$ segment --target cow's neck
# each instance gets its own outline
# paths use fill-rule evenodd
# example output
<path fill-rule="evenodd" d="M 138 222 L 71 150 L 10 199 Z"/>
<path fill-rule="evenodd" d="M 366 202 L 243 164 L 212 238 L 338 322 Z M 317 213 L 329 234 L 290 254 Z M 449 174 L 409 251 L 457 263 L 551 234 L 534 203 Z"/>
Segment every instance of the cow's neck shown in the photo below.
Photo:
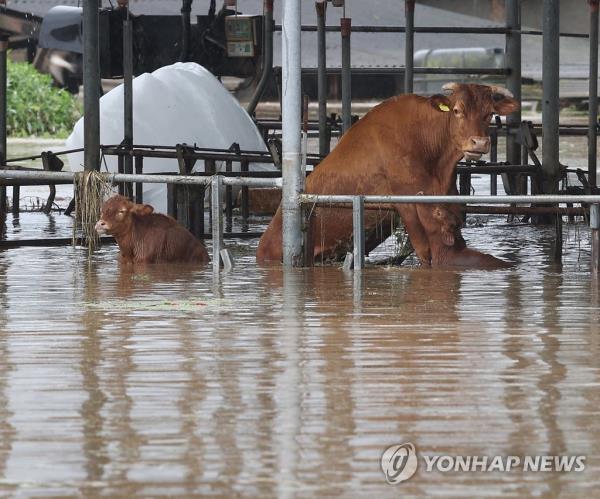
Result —
<path fill-rule="evenodd" d="M 450 131 L 449 120 L 444 120 L 434 119 L 431 128 L 424 130 L 423 141 L 428 145 L 425 149 L 426 157 L 431 173 L 435 178 L 439 184 L 435 190 L 442 194 L 450 193 L 452 189 L 455 189 L 456 181 L 456 168 L 458 161 L 463 157 L 463 152 L 459 149 L 453 146 L 449 139 L 450 135 Z"/>

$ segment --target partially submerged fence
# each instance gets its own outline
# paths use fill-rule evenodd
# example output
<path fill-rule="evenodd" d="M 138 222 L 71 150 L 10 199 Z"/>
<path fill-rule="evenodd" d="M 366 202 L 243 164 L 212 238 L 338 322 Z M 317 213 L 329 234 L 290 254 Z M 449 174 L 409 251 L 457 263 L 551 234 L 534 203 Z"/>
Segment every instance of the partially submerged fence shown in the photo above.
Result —
<path fill-rule="evenodd" d="M 389 205 L 406 203 L 411 204 L 446 204 L 450 203 L 467 204 L 499 204 L 532 203 L 543 205 L 549 205 L 561 203 L 584 203 L 590 205 L 590 228 L 592 232 L 592 270 L 595 275 L 600 271 L 600 195 L 561 195 L 477 196 L 379 195 L 334 195 L 300 194 L 300 201 L 305 207 L 319 205 L 330 207 L 334 205 L 351 205 L 353 212 L 353 251 L 351 258 L 347 257 L 345 268 L 363 269 L 365 260 L 364 217 L 365 204 Z M 213 248 L 212 255 L 214 272 L 218 272 L 222 264 L 226 270 L 231 267 L 232 261 L 223 244 L 223 194 L 226 187 L 240 186 L 249 187 L 282 187 L 282 178 L 272 178 L 229 177 L 219 174 L 208 176 L 174 174 L 170 175 L 158 174 L 154 175 L 138 174 L 104 173 L 108 181 L 115 183 L 161 183 L 175 185 L 193 185 L 211 189 L 212 240 Z M 0 180 L 19 182 L 41 182 L 72 183 L 80 173 L 67 172 L 0 170 Z"/>

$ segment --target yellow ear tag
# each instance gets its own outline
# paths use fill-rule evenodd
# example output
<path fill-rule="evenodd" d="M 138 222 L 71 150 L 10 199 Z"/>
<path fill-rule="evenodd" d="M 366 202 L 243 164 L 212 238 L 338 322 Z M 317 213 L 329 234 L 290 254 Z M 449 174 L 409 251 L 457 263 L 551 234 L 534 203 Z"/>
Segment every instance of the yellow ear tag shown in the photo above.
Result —
<path fill-rule="evenodd" d="M 445 112 L 449 112 L 450 110 L 450 109 L 447 105 L 440 103 L 438 106 L 441 111 Z"/>

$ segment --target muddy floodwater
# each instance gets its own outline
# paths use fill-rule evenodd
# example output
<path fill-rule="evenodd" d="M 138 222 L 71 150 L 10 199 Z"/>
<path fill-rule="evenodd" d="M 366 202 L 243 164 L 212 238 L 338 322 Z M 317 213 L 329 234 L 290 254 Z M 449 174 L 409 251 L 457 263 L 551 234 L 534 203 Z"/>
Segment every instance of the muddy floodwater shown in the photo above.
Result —
<path fill-rule="evenodd" d="M 119 267 L 115 246 L 105 246 L 88 261 L 82 248 L 22 248 L 0 251 L 0 494 L 13 497 L 133 496 L 309 497 L 422 496 L 459 497 L 590 497 L 600 488 L 600 317 L 598 283 L 590 277 L 588 230 L 584 224 L 566 226 L 563 266 L 550 263 L 551 230 L 472 216 L 465 234 L 470 244 L 517 263 L 515 269 L 495 271 L 438 271 L 414 267 L 370 267 L 359 273 L 344 273 L 338 266 L 286 271 L 279 267 L 257 267 L 253 260 L 256 240 L 231 242 L 236 260 L 235 270 L 215 281 L 212 269 L 156 266 L 133 270 Z M 587 456 L 583 472 L 428 471 L 422 456 Z M 421 459 L 415 476 L 398 485 L 387 485 L 379 460 L 387 446 L 413 442 Z M 71 221 L 62 215 L 22 214 L 19 221 L 8 217 L 9 236 L 23 226 L 66 235 Z"/>
<path fill-rule="evenodd" d="M 338 265 L 285 271 L 280 267 L 258 267 L 253 259 L 258 240 L 227 240 L 235 259 L 234 270 L 215 279 L 211 267 L 151 266 L 133 269 L 118 266 L 116 246 L 106 245 L 88 259 L 85 249 L 69 247 L 25 247 L 0 250 L 0 497 L 431 497 L 595 497 L 600 489 L 600 286 L 590 273 L 589 229 L 584 221 L 565 225 L 563 264 L 551 261 L 553 229 L 479 215 L 468 217 L 464 233 L 469 245 L 515 263 L 515 268 L 495 271 L 422 269 L 410 258 L 402 268 L 372 265 L 398 249 L 392 238 L 371 255 L 365 271 L 344 273 Z M 58 214 L 24 213 L 7 219 L 7 239 L 70 236 L 71 218 Z M 396 485 L 387 484 L 380 458 L 391 445 L 413 443 L 419 463 L 414 476 Z M 517 457 L 522 464 L 490 471 L 447 469 L 450 460 Z M 527 458 L 583 458 L 584 469 L 533 471 L 522 466 Z M 572 139 L 560 150 L 583 166 L 581 139 Z M 474 178 L 475 193 L 488 193 L 489 181 Z M 440 455 L 444 466 L 428 469 L 427 460 Z M 45 196 L 46 188 L 21 192 L 21 196 Z M 59 187 L 63 206 L 71 188 Z M 250 226 L 250 231 L 264 228 L 264 219 Z"/>

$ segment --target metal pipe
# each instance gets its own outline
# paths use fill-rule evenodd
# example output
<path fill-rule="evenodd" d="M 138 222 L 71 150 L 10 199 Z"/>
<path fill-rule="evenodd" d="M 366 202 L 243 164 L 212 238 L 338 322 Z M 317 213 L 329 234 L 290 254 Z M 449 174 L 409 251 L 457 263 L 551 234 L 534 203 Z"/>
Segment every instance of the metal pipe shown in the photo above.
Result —
<path fill-rule="evenodd" d="M 327 92 L 328 94 L 327 81 L 326 52 L 326 33 L 325 29 L 327 2 L 322 0 L 315 2 L 317 14 L 318 40 L 318 51 L 317 55 L 318 59 L 317 63 L 318 69 L 317 84 L 318 82 L 318 115 L 319 137 L 319 153 L 322 158 L 329 153 L 330 145 L 327 134 Z"/>
<path fill-rule="evenodd" d="M 543 78 L 542 123 L 543 128 L 542 137 L 542 166 L 543 178 L 542 187 L 544 193 L 553 193 L 557 191 L 560 168 L 559 159 L 559 50 L 560 46 L 559 31 L 559 0 L 543 0 L 543 66 L 542 70 Z"/>
<path fill-rule="evenodd" d="M 144 202 L 144 190 L 140 181 L 135 184 L 135 202 L 140 204 Z M 144 172 L 144 156 L 135 156 L 135 175 L 142 175 Z"/>
<path fill-rule="evenodd" d="M 191 19 L 190 19 L 192 0 L 182 0 L 181 17 L 182 21 L 181 44 L 181 51 L 179 60 L 182 62 L 187 62 L 189 58 L 190 33 L 191 29 Z"/>
<path fill-rule="evenodd" d="M 247 113 L 253 114 L 264 92 L 266 85 L 270 81 L 273 67 L 273 30 L 274 26 L 273 15 L 273 0 L 264 0 L 263 11 L 264 24 L 263 33 L 263 63 L 261 76 L 254 92 L 247 107 Z"/>
<path fill-rule="evenodd" d="M 364 268 L 365 250 L 364 214 L 364 200 L 363 196 L 353 196 L 353 263 L 355 271 Z"/>
<path fill-rule="evenodd" d="M 124 140 L 123 144 L 126 149 L 130 151 L 133 145 L 133 44 L 132 21 L 129 15 L 129 9 L 127 8 L 126 18 L 123 22 L 123 76 L 124 80 L 123 84 L 124 94 Z M 133 157 L 127 154 L 124 158 L 124 173 L 133 174 Z M 125 184 L 125 195 L 130 198 L 134 195 L 130 184 Z"/>
<path fill-rule="evenodd" d="M 519 103 L 521 102 L 521 81 L 522 77 L 521 70 L 521 36 L 518 32 L 521 27 L 521 0 L 506 0 L 506 55 L 505 60 L 506 68 L 508 72 L 506 82 L 508 89 Z M 506 144 L 506 155 L 508 164 L 518 164 L 521 159 L 521 148 L 517 140 L 517 136 L 513 134 L 508 134 Z M 520 109 L 506 116 L 507 129 L 516 129 L 520 126 L 521 120 L 521 112 Z"/>
<path fill-rule="evenodd" d="M 0 38 L 0 165 L 5 165 L 7 156 L 7 61 L 8 39 L 8 35 L 1 35 Z M 0 217 L 3 217 L 7 208 L 7 192 L 5 186 L 0 186 Z M 13 193 L 13 207 L 15 204 Z M 18 200 L 16 204 L 18 205 Z"/>
<path fill-rule="evenodd" d="M 222 183 L 223 177 L 216 175 L 211 179 L 211 202 L 212 224 L 212 254 L 213 272 L 218 273 L 220 269 L 220 252 L 223 246 L 223 236 L 222 201 L 221 197 L 222 187 Z"/>
<path fill-rule="evenodd" d="M 404 93 L 412 93 L 413 91 L 414 71 L 413 73 L 414 65 L 414 22 L 415 0 L 405 0 L 405 15 L 406 19 L 405 36 L 405 62 L 404 85 Z"/>
<path fill-rule="evenodd" d="M 172 184 L 208 185 L 213 177 L 205 176 L 170 174 L 159 175 L 139 174 L 131 174 L 103 173 L 107 180 L 113 182 L 165 183 Z M 57 183 L 64 181 L 72 181 L 79 173 L 71 172 L 27 171 L 9 170 L 0 170 L 0 179 L 5 179 L 44 180 Z M 222 185 L 258 187 L 282 187 L 282 178 L 225 177 L 219 175 L 222 179 Z"/>
<path fill-rule="evenodd" d="M 480 196 L 442 195 L 367 195 L 363 196 L 364 203 L 425 204 L 447 203 L 460 204 L 479 204 L 483 203 L 496 204 L 529 203 L 600 203 L 600 195 L 554 195 L 524 195 L 494 196 L 488 195 Z M 354 195 L 332 195 L 310 194 L 303 194 L 299 196 L 301 203 L 333 204 L 338 203 L 353 203 Z"/>
<path fill-rule="evenodd" d="M 340 18 L 341 25 L 342 43 L 342 71 L 341 75 L 342 97 L 342 132 L 346 133 L 351 126 L 351 80 L 352 76 L 351 63 L 351 18 Z"/>
<path fill-rule="evenodd" d="M 302 256 L 302 213 L 299 200 L 299 196 L 303 188 L 303 179 L 301 175 L 301 135 L 300 131 L 301 117 L 301 17 L 300 0 L 286 0 L 283 4 L 282 68 L 282 165 L 283 187 L 282 200 L 283 222 L 282 234 L 283 242 L 283 264 L 288 267 L 300 264 Z"/>
<path fill-rule="evenodd" d="M 592 273 L 598 274 L 600 270 L 600 205 L 595 203 L 590 206 L 590 223 L 591 235 L 592 255 L 591 257 Z"/>
<path fill-rule="evenodd" d="M 89 170 L 99 170 L 100 166 L 100 119 L 99 102 L 101 85 L 99 51 L 99 16 L 100 0 L 88 0 L 83 3 L 83 73 L 84 95 L 84 169 Z"/>
<path fill-rule="evenodd" d="M 589 184 L 593 187 L 597 187 L 597 138 L 598 116 L 598 65 L 599 21 L 599 0 L 588 0 L 590 7 L 590 35 L 589 45 L 590 49 L 589 78 L 589 99 L 588 134 L 588 178 Z"/>

